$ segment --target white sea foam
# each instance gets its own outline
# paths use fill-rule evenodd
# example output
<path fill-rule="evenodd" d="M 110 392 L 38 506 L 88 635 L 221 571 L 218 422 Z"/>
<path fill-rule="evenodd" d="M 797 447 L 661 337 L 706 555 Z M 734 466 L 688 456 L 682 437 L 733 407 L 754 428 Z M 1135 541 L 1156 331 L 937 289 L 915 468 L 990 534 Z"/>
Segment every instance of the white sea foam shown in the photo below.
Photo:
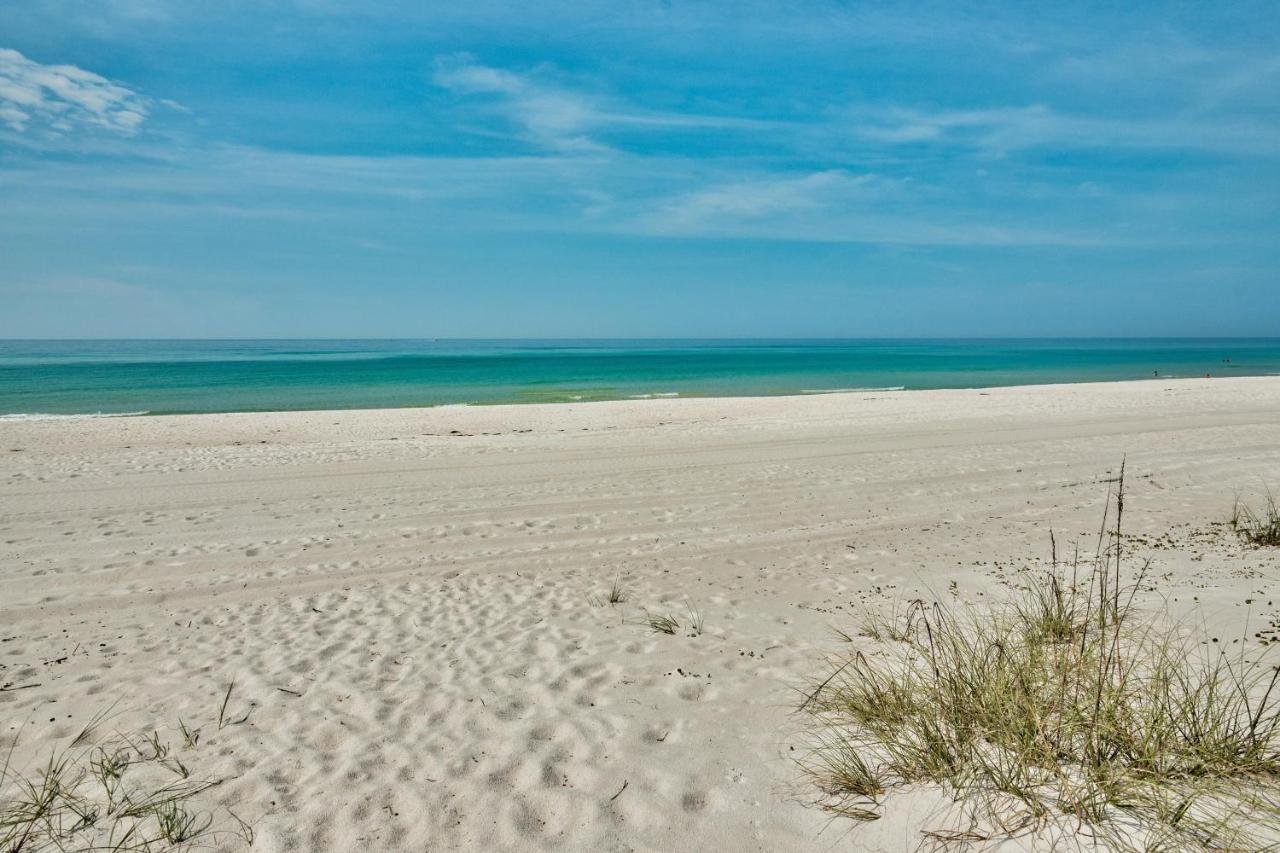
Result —
<path fill-rule="evenodd" d="M 888 386 L 886 387 L 859 387 L 827 389 L 802 389 L 799 393 L 806 394 L 833 394 L 844 393 L 867 392 L 904 391 L 906 386 Z"/>
<path fill-rule="evenodd" d="M 150 411 L 135 411 L 133 412 L 111 413 L 88 413 L 66 414 L 40 413 L 24 413 L 0 414 L 0 421 L 27 421 L 66 420 L 127 417 L 149 415 Z"/>
<path fill-rule="evenodd" d="M 669 398 L 675 398 L 679 397 L 679 392 L 664 392 L 660 393 L 640 394 L 633 395 L 629 395 L 629 399 L 646 399 Z"/>

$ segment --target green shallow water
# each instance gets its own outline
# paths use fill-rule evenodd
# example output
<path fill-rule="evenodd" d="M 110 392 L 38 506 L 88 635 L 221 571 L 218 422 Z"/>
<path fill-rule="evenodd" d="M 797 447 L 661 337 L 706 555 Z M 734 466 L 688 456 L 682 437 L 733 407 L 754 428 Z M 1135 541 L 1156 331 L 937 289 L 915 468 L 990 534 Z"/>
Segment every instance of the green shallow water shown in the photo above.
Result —
<path fill-rule="evenodd" d="M 418 340 L 0 341 L 0 415 L 170 413 L 399 407 L 462 404 L 561 402 L 680 396 L 757 396 L 877 388 L 928 389 L 1138 379 L 1154 377 L 1280 375 L 1280 338 L 1260 339 L 868 340 Z"/>

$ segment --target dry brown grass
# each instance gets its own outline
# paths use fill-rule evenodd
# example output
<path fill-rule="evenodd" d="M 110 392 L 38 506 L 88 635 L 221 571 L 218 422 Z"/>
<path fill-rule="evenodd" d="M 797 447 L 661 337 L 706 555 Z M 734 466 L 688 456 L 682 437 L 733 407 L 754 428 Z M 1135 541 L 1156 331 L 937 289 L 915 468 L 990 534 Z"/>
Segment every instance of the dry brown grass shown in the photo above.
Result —
<path fill-rule="evenodd" d="M 239 841 L 238 847 L 252 842 L 252 827 L 235 817 L 236 829 L 214 830 L 214 812 L 201 796 L 219 781 L 194 779 L 178 751 L 195 749 L 199 734 L 179 723 L 183 745 L 175 749 L 156 731 L 133 736 L 121 734 L 100 735 L 108 714 L 96 715 L 81 733 L 34 768 L 17 768 L 11 763 L 18 743 L 11 744 L 0 767 L 0 853 L 38 853 L 42 851 L 119 851 L 123 853 L 158 853 Z"/>
<path fill-rule="evenodd" d="M 1231 527 L 1244 540 L 1250 544 L 1260 547 L 1280 547 L 1280 510 L 1274 497 L 1269 492 L 1265 498 L 1261 511 L 1255 511 L 1238 498 L 1234 503 L 1230 520 Z"/>
<path fill-rule="evenodd" d="M 803 701 L 815 742 L 803 766 L 820 791 L 821 805 L 834 814 L 867 821 L 880 816 L 886 791 L 931 785 L 950 793 L 956 805 L 944 825 L 929 830 L 935 840 L 976 840 L 1069 830 L 1121 849 L 1264 849 L 1280 840 L 1280 673 L 1273 664 L 1205 646 L 1185 626 L 1135 608 L 1134 599 L 1147 567 L 1125 579 L 1122 552 L 1123 470 L 1107 508 L 1115 507 L 1113 524 L 1104 520 L 1095 560 L 1059 566 L 1004 602 L 981 610 L 917 601 L 890 627 L 880 626 L 881 648 L 845 655 Z"/>

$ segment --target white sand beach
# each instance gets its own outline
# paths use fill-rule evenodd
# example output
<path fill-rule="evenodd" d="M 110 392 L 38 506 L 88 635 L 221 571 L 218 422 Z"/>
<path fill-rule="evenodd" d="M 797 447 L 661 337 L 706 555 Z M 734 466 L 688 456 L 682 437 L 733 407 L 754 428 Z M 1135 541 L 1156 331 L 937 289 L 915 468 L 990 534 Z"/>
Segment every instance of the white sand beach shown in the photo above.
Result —
<path fill-rule="evenodd" d="M 930 816 L 889 797 L 881 821 L 853 825 L 809 806 L 815 796 L 797 766 L 799 695 L 862 615 L 920 596 L 976 603 L 1001 593 L 1005 579 L 1048 553 L 1050 535 L 1092 549 L 1110 478 L 1127 457 L 1129 530 L 1151 543 L 1153 604 L 1201 608 L 1208 631 L 1235 639 L 1274 627 L 1280 618 L 1280 557 L 1244 545 L 1222 525 L 1235 498 L 1280 488 L 1280 378 L 1233 378 L 739 399 L 670 399 L 562 405 L 0 421 L 0 745 L 15 768 L 36 767 L 101 711 L 117 732 L 159 731 L 197 777 L 221 782 L 201 794 L 225 849 L 239 849 L 226 809 L 253 827 L 254 850 L 915 850 Z M 645 611 L 678 620 L 674 636 L 650 631 Z M 195 747 L 178 744 L 178 720 L 202 731 Z M 628 600 L 605 602 L 615 578 Z M 217 718 L 229 684 L 234 684 L 222 727 Z"/>

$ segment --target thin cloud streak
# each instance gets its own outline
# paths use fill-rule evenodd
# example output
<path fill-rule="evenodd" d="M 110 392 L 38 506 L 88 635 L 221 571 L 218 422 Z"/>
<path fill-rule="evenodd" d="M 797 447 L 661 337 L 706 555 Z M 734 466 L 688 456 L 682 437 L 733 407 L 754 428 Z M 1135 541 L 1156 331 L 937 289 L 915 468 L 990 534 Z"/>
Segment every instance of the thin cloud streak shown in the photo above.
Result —
<path fill-rule="evenodd" d="M 1142 119 L 1094 117 L 1063 114 L 1042 104 L 1023 107 L 933 111 L 893 108 L 867 114 L 855 132 L 864 139 L 889 145 L 920 144 L 976 149 L 993 156 L 1031 149 L 1078 150 L 1087 149 L 1122 148 L 1152 151 L 1187 151 L 1264 156 L 1280 156 L 1280 126 L 1270 122 L 1242 120 L 1227 121 L 1178 117 Z"/>
<path fill-rule="evenodd" d="M 621 129 L 759 129 L 776 126 L 776 123 L 743 117 L 729 117 L 636 110 L 613 102 L 609 99 L 584 93 L 546 79 L 553 71 L 547 68 L 518 72 L 479 63 L 468 53 L 437 58 L 433 82 L 458 96 L 490 96 L 496 98 L 497 107 L 522 133 L 525 138 L 555 152 L 596 154 L 611 151 L 611 147 L 595 138 L 595 133 Z"/>
<path fill-rule="evenodd" d="M 919 182 L 833 170 L 783 176 L 740 176 L 737 168 L 720 168 L 710 177 L 703 163 L 680 158 L 519 158 L 329 157 L 230 147 L 173 171 L 169 164 L 139 164 L 101 177 L 85 167 L 68 165 L 37 172 L 1 174 L 7 194 L 21 202 L 23 217 L 8 229 L 37 228 L 42 219 L 103 221 L 113 209 L 125 221 L 188 221 L 265 220 L 325 223 L 358 223 L 374 232 L 395 223 L 384 244 L 411 238 L 416 226 L 454 233 L 544 233 L 664 238 L 939 246 L 1044 246 L 1085 247 L 1158 245 L 1174 240 L 1183 246 L 1195 241 L 1142 230 L 1116 231 L 1106 218 L 1085 227 L 1071 220 L 998 214 L 965 204 L 962 195 Z"/>

